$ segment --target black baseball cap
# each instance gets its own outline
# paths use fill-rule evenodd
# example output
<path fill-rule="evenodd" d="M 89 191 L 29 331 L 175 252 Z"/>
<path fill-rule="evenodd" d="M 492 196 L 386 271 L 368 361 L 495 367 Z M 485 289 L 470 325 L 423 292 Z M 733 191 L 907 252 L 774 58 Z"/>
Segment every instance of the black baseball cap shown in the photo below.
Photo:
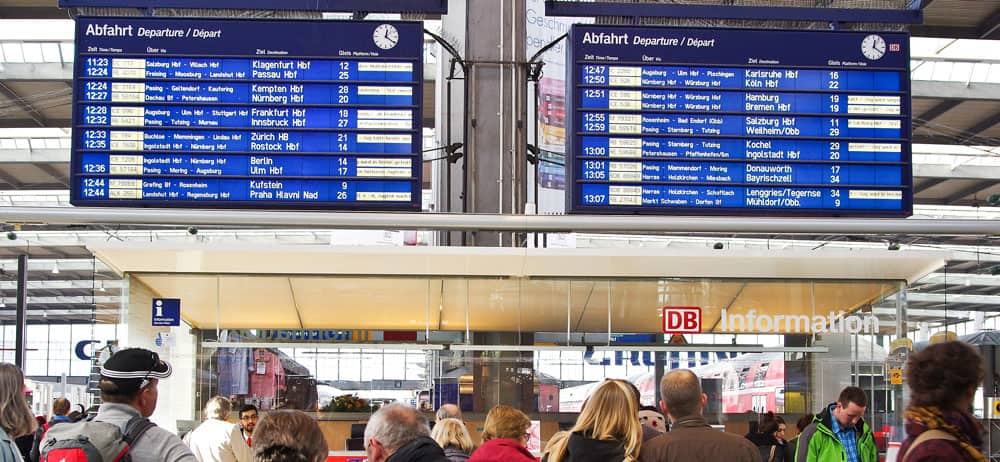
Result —
<path fill-rule="evenodd" d="M 115 383 L 120 393 L 129 393 L 137 391 L 148 385 L 151 378 L 162 379 L 169 377 L 173 370 L 169 363 L 161 359 L 156 352 L 140 348 L 129 348 L 114 353 L 104 364 L 101 368 L 101 379 L 110 381 Z"/>

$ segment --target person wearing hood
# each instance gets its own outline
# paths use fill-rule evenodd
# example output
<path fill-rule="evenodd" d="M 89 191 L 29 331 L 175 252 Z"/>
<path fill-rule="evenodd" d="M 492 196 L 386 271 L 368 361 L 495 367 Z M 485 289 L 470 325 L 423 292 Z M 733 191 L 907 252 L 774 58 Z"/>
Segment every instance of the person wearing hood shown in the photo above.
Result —
<path fill-rule="evenodd" d="M 486 418 L 482 435 L 484 443 L 473 452 L 468 462 L 536 462 L 535 458 L 525 447 L 529 436 L 530 419 L 522 412 L 508 405 L 497 405 L 491 409 Z"/>
<path fill-rule="evenodd" d="M 907 439 L 902 443 L 897 460 L 903 462 L 962 461 L 987 461 L 981 450 L 983 443 L 983 428 L 978 421 L 970 412 L 976 391 L 985 376 L 983 359 L 975 349 L 964 343 L 954 341 L 929 346 L 911 357 L 906 367 L 906 378 L 911 391 L 911 401 L 905 413 Z"/>
<path fill-rule="evenodd" d="M 546 462 L 634 462 L 638 460 L 640 448 L 643 441 L 643 431 L 640 423 L 636 416 L 638 412 L 638 403 L 630 387 L 621 380 L 609 379 L 600 385 L 589 399 L 578 418 L 576 423 L 568 432 L 550 441 L 542 460 Z"/>
<path fill-rule="evenodd" d="M 746 435 L 746 438 L 758 448 L 763 462 L 785 462 L 785 455 L 783 443 L 778 437 L 781 424 L 772 412 L 768 412 L 762 416 L 758 426 L 758 432 Z"/>
<path fill-rule="evenodd" d="M 449 462 L 442 448 L 430 436 L 428 420 L 416 410 L 400 403 L 391 403 L 378 410 L 369 420 L 364 433 L 365 449 L 369 462 Z"/>
<path fill-rule="evenodd" d="M 469 459 L 470 455 L 475 448 L 470 436 L 463 422 L 456 418 L 445 418 L 437 421 L 431 432 L 431 437 L 442 447 L 447 458 L 452 462 L 463 462 Z"/>

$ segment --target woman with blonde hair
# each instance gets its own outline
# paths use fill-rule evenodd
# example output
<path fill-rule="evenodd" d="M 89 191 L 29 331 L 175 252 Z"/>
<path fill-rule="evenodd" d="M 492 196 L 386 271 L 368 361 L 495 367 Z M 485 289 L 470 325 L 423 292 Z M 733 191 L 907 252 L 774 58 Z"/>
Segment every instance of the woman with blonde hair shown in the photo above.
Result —
<path fill-rule="evenodd" d="M 0 363 L 0 426 L 2 430 L 0 434 L 0 462 L 20 462 L 24 460 L 14 441 L 15 438 L 32 434 L 38 425 L 25 398 L 24 392 L 25 388 L 23 375 L 20 369 L 13 364 L 5 363 Z"/>
<path fill-rule="evenodd" d="M 483 444 L 473 452 L 468 462 L 535 462 L 536 458 L 525 448 L 529 435 L 530 420 L 523 412 L 507 405 L 497 405 L 488 412 L 484 425 L 483 438 Z"/>
<path fill-rule="evenodd" d="M 643 432 L 637 416 L 639 406 L 631 387 L 623 380 L 609 379 L 600 385 L 588 399 L 575 424 L 568 432 L 552 439 L 546 449 L 543 460 L 547 462 L 634 462 L 638 460 Z"/>
<path fill-rule="evenodd" d="M 475 447 L 467 430 L 464 424 L 461 420 L 454 418 L 446 418 L 437 422 L 431 433 L 431 438 L 435 440 L 443 449 L 446 457 L 452 462 L 462 462 L 468 460 Z"/>

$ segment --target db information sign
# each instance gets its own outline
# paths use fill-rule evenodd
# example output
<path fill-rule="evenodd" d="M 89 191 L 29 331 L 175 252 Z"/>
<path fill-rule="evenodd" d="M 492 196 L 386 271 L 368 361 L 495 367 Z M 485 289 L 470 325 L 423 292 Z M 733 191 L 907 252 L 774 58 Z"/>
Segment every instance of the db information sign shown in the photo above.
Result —
<path fill-rule="evenodd" d="M 685 307 L 667 306 L 663 308 L 663 332 L 666 334 L 696 334 L 701 333 L 702 312 L 700 307 Z"/>
<path fill-rule="evenodd" d="M 154 298 L 152 306 L 152 326 L 180 326 L 180 299 Z"/>

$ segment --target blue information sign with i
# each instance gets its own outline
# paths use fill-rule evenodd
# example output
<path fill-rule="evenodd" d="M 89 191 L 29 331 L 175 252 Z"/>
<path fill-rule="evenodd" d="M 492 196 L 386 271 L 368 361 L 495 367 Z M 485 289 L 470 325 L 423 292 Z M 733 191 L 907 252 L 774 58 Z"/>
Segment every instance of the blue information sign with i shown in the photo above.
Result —
<path fill-rule="evenodd" d="M 568 211 L 587 213 L 788 215 L 900 217 L 912 215 L 912 182 L 908 35 L 904 33 L 672 28 L 577 25 L 569 32 L 571 65 L 567 68 L 570 134 L 567 138 Z"/>
<path fill-rule="evenodd" d="M 180 326 L 180 299 L 170 298 L 154 298 L 152 301 L 152 326 Z"/>
<path fill-rule="evenodd" d="M 414 22 L 350 21 L 301 21 L 127 18 L 77 18 L 71 200 L 77 206 L 224 207 L 419 211 L 421 206 L 423 58 L 422 24 Z"/>

